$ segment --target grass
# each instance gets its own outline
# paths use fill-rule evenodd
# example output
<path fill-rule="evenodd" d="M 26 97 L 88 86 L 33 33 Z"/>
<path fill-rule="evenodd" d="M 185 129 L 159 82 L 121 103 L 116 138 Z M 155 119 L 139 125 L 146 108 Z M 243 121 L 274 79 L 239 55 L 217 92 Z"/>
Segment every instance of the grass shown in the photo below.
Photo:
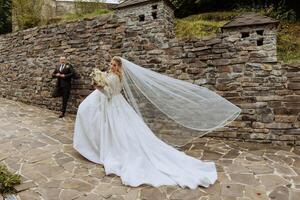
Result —
<path fill-rule="evenodd" d="M 21 183 L 21 179 L 20 175 L 11 173 L 12 172 L 8 171 L 7 167 L 3 165 L 0 165 L 0 193 L 6 193 L 13 192 L 14 190 L 14 186 L 19 184 Z"/>
<path fill-rule="evenodd" d="M 96 9 L 94 12 L 90 13 L 83 14 L 79 13 L 70 13 L 66 14 L 50 19 L 46 24 L 56 23 L 61 22 L 67 22 L 81 20 L 87 18 L 92 18 L 105 14 L 112 12 L 111 10 L 105 9 Z"/>
<path fill-rule="evenodd" d="M 291 23 L 283 22 L 282 22 L 279 27 L 278 38 L 278 58 L 283 61 L 287 63 L 300 63 L 300 22 Z"/>
<path fill-rule="evenodd" d="M 176 19 L 176 25 L 175 30 L 177 37 L 184 38 L 198 37 L 211 36 L 215 35 L 221 32 L 220 29 L 223 25 L 235 16 L 239 14 L 240 13 L 234 12 L 212 12 L 210 13 L 205 13 L 196 15 L 192 15 L 188 17 L 181 19 Z"/>
<path fill-rule="evenodd" d="M 180 20 L 176 20 L 176 28 L 175 30 L 177 37 L 184 38 L 201 37 L 215 35 L 219 33 L 220 33 L 220 27 L 224 25 L 227 21 L 213 21 L 199 20 L 195 20 L 189 21 L 185 19 L 178 19 Z"/>
<path fill-rule="evenodd" d="M 192 37 L 200 38 L 206 36 L 212 36 L 216 35 L 220 33 L 220 29 L 225 23 L 229 21 L 234 17 L 240 14 L 240 12 L 213 12 L 209 13 L 204 13 L 196 15 L 192 15 L 188 17 L 181 19 L 176 19 L 176 25 L 175 30 L 177 37 L 182 38 L 194 38 Z M 278 49 L 278 58 L 283 61 L 287 63 L 300 63 L 300 22 L 285 22 L 285 21 L 280 24 L 278 31 L 278 41 L 277 45 Z"/>
<path fill-rule="evenodd" d="M 78 20 L 86 18 L 91 18 L 104 14 L 106 14 L 112 11 L 108 10 L 109 9 L 98 9 L 94 11 L 95 12 L 84 14 L 78 14 L 76 13 L 72 14 L 72 13 L 64 15 L 61 16 L 62 21 L 71 21 Z"/>

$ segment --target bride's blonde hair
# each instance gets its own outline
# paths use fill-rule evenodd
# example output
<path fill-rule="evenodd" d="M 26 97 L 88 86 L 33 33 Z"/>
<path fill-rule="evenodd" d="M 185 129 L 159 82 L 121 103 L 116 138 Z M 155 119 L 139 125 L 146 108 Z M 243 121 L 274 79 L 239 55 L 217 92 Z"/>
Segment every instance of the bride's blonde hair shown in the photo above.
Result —
<path fill-rule="evenodd" d="M 119 78 L 121 82 L 122 80 L 122 61 L 120 57 L 116 56 L 115 56 L 111 59 L 116 62 L 118 66 L 117 70 L 114 72 Z"/>

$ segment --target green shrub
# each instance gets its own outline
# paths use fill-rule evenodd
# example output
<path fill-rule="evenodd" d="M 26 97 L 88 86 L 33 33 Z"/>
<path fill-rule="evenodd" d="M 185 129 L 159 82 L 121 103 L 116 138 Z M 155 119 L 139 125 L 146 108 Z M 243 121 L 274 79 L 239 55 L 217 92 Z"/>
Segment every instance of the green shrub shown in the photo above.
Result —
<path fill-rule="evenodd" d="M 277 51 L 279 60 L 283 60 L 284 62 L 291 63 L 295 62 L 300 63 L 300 22 L 290 23 L 292 22 L 281 22 L 281 23 L 278 30 Z"/>
<path fill-rule="evenodd" d="M 34 27 L 39 25 L 41 21 L 41 11 L 43 4 L 43 0 L 13 0 L 13 11 L 15 18 L 15 22 L 20 30 L 21 30 Z"/>
<path fill-rule="evenodd" d="M 215 21 L 197 20 L 177 19 L 176 22 L 175 32 L 177 36 L 177 37 L 186 38 L 197 37 L 201 37 L 215 35 L 221 32 L 220 27 L 221 27 L 228 21 Z"/>
<path fill-rule="evenodd" d="M 12 28 L 11 13 L 11 0 L 0 0 L 0 34 L 5 33 L 11 32 Z"/>
<path fill-rule="evenodd" d="M 284 21 L 288 21 L 295 22 L 297 18 L 296 13 L 293 9 L 287 9 L 287 8 L 283 6 L 279 6 L 278 8 L 272 7 L 274 6 L 271 6 L 263 8 L 243 7 L 238 9 L 236 9 L 234 11 L 242 13 L 243 12 L 255 12 L 260 13 L 263 15 L 265 15 L 278 20 Z"/>
<path fill-rule="evenodd" d="M 208 13 L 204 13 L 196 15 L 192 15 L 185 18 L 180 19 L 176 19 L 176 21 L 175 32 L 178 37 L 184 38 L 197 37 L 210 36 L 215 35 L 221 32 L 220 27 L 221 27 L 227 22 L 240 13 L 236 12 L 212 12 Z"/>
<path fill-rule="evenodd" d="M 86 18 L 91 18 L 112 12 L 111 10 L 105 9 L 98 9 L 96 10 L 95 10 L 91 13 L 82 14 L 78 13 L 69 13 L 56 18 L 56 20 L 55 21 L 51 20 L 54 22 L 57 22 L 72 21 L 78 20 Z"/>
<path fill-rule="evenodd" d="M 200 20 L 217 21 L 227 21 L 232 19 L 236 16 L 240 14 L 240 12 L 236 12 L 232 11 L 233 12 L 209 12 L 196 15 L 192 15 L 185 18 L 183 19 L 194 20 Z"/>
<path fill-rule="evenodd" d="M 175 16 L 180 18 L 189 16 L 189 15 L 206 12 L 232 11 L 232 10 L 241 8 L 249 10 L 254 10 L 265 9 L 267 10 L 271 8 L 272 16 L 278 19 L 294 19 L 297 13 L 298 20 L 300 17 L 300 13 L 299 0 L 195 0 L 170 0 L 176 8 L 175 12 Z"/>
<path fill-rule="evenodd" d="M 77 0 L 74 2 L 75 6 L 76 14 L 87 14 L 92 13 L 97 10 L 105 9 L 106 7 L 104 3 L 102 3 L 102 0 L 97 0 L 94 2 L 85 2 L 81 0 Z"/>
<path fill-rule="evenodd" d="M 7 167 L 3 165 L 0 165 L 0 193 L 6 193 L 11 192 L 15 189 L 13 187 L 21 183 L 21 179 L 20 175 L 11 173 L 12 172 L 8 171 Z"/>
<path fill-rule="evenodd" d="M 296 12 L 292 9 L 287 9 L 285 6 L 281 5 L 279 7 L 275 9 L 273 6 L 267 7 L 265 10 L 264 14 L 273 18 L 284 21 L 296 21 L 297 15 L 296 17 Z"/>

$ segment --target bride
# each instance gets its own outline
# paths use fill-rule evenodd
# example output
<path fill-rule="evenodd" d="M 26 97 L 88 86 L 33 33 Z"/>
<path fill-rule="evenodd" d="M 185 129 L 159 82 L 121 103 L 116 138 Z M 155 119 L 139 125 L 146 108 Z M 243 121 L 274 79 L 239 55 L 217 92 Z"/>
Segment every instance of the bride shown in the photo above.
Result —
<path fill-rule="evenodd" d="M 109 71 L 106 77 L 108 85 L 102 88 L 97 87 L 79 106 L 76 118 L 73 143 L 74 148 L 82 155 L 89 160 L 103 165 L 107 174 L 114 174 L 119 175 L 123 184 L 135 187 L 145 183 L 156 187 L 164 185 L 177 185 L 194 189 L 200 186 L 207 187 L 215 182 L 217 178 L 216 168 L 214 162 L 204 162 L 187 155 L 157 138 L 143 120 L 135 95 L 140 93 L 161 111 L 176 122 L 186 127 L 199 131 L 200 136 L 226 124 L 235 119 L 240 114 L 240 109 L 215 93 L 203 87 L 169 77 L 141 67 L 120 57 L 114 57 L 111 62 Z M 122 88 L 126 99 L 121 94 Z"/>

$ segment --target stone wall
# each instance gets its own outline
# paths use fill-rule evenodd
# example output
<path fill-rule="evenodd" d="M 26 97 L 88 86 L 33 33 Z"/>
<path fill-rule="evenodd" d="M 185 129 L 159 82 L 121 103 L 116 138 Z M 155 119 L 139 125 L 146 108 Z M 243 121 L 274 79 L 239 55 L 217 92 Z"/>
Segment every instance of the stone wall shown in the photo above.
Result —
<path fill-rule="evenodd" d="M 243 109 L 238 119 L 229 125 L 210 134 L 210 136 L 232 138 L 242 140 L 294 144 L 300 145 L 300 107 L 299 103 L 300 93 L 299 65 L 283 65 L 271 59 L 266 59 L 270 45 L 257 47 L 242 39 L 240 35 L 224 34 L 212 38 L 192 39 L 182 40 L 172 37 L 172 32 L 160 27 L 166 25 L 158 20 L 143 23 L 139 26 L 133 25 L 125 25 L 126 20 L 113 15 L 106 15 L 101 18 L 26 30 L 21 32 L 0 36 L 0 79 L 1 83 L 0 94 L 3 97 L 58 110 L 60 106 L 60 100 L 51 98 L 50 93 L 54 85 L 51 74 L 61 55 L 67 55 L 81 78 L 74 80 L 71 100 L 68 110 L 74 113 L 80 102 L 92 91 L 88 75 L 93 67 L 107 64 L 113 55 L 120 55 L 144 67 L 187 81 L 203 86 L 215 91 Z M 147 121 L 152 129 L 158 134 L 169 140 L 179 135 L 183 137 L 195 133 L 181 128 L 177 125 L 163 123 L 170 120 L 148 108 Z"/>
<path fill-rule="evenodd" d="M 1 84 L 0 93 L 2 97 L 20 101 L 58 110 L 60 106 L 60 99 L 49 98 L 56 81 L 51 78 L 51 73 L 58 64 L 59 56 L 66 55 L 81 78 L 74 80 L 71 101 L 68 108 L 71 112 L 75 113 L 77 107 L 84 97 L 90 93 L 92 88 L 90 86 L 88 76 L 92 68 L 110 60 L 110 55 L 114 55 L 120 52 L 120 46 L 122 41 L 124 29 L 123 22 L 118 21 L 113 15 L 106 15 L 99 18 L 57 25 L 51 25 L 46 27 L 29 29 L 24 31 L 14 33 L 0 36 L 0 80 Z"/>
<path fill-rule="evenodd" d="M 124 55 L 135 62 L 159 72 L 209 88 L 215 91 L 244 110 L 238 119 L 225 128 L 210 134 L 210 136 L 234 138 L 250 141 L 254 140 L 264 142 L 294 143 L 298 139 L 300 133 L 299 120 L 299 94 L 295 88 L 300 85 L 294 82 L 290 83 L 293 90 L 287 88 L 288 78 L 287 71 L 292 69 L 299 72 L 299 66 L 294 67 L 287 65 L 283 66 L 267 56 L 270 52 L 274 52 L 274 42 L 266 43 L 262 46 L 256 46 L 256 43 L 250 43 L 236 34 L 225 34 L 212 38 L 181 40 L 175 38 L 169 39 L 156 37 L 155 46 L 152 42 L 154 37 L 149 34 L 141 34 L 145 37 L 133 36 L 126 37 L 126 47 L 132 50 L 129 52 L 124 52 Z M 157 133 L 172 135 L 182 134 L 184 136 L 189 130 L 179 128 L 175 124 L 165 127 L 163 119 L 167 119 L 160 116 L 149 121 Z M 289 107 L 294 106 L 293 113 Z M 282 102 L 284 99 L 291 99 L 286 102 Z M 294 77 L 293 81 L 299 80 Z M 290 98 L 290 94 L 295 94 Z"/>

